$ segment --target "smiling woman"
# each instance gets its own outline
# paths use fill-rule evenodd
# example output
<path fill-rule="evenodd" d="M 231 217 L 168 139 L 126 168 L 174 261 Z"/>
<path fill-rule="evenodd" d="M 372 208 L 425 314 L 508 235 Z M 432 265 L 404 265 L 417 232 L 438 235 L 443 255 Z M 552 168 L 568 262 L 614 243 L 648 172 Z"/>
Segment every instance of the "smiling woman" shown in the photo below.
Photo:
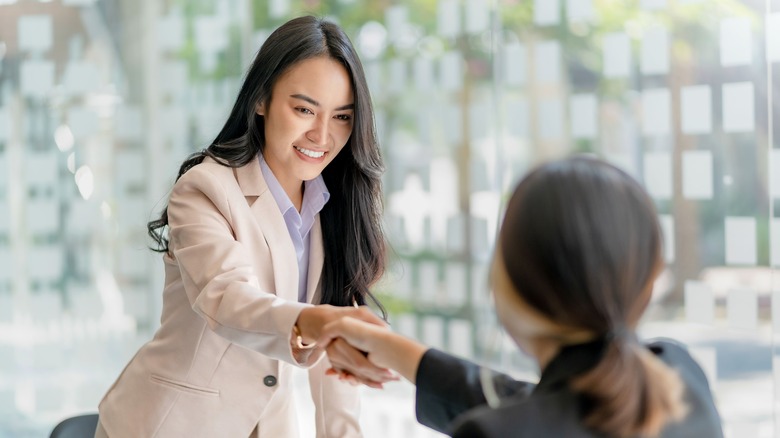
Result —
<path fill-rule="evenodd" d="M 326 323 L 347 315 L 380 325 L 384 322 L 360 304 L 372 298 L 368 287 L 382 275 L 385 257 L 384 238 L 380 225 L 382 161 L 375 136 L 371 102 L 362 67 L 349 39 L 337 25 L 308 16 L 289 21 L 271 34 L 257 54 L 224 127 L 208 148 L 189 157 L 181 167 L 168 204 L 160 218 L 147 226 L 164 259 L 166 274 L 161 325 L 154 338 L 140 349 L 102 400 L 97 436 L 209 436 L 298 436 L 290 381 L 292 365 L 307 368 L 316 411 L 317 436 L 360 437 L 358 391 L 344 382 L 323 377 L 330 365 L 314 342 Z M 385 369 L 365 368 L 365 378 L 379 383 L 393 378 Z M 329 347 L 343 356 L 363 359 L 361 353 L 342 342 Z"/>

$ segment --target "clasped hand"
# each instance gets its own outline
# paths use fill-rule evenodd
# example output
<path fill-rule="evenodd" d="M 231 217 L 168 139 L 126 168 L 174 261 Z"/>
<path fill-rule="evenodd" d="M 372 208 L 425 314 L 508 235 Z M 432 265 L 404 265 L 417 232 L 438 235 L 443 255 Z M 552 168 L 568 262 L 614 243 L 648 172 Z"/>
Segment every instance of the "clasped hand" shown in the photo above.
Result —
<path fill-rule="evenodd" d="M 299 317 L 298 324 L 306 342 L 316 342 L 319 349 L 325 349 L 332 367 L 325 374 L 336 375 L 341 379 L 354 385 L 361 384 L 374 388 L 382 388 L 384 383 L 400 379 L 397 375 L 389 370 L 387 365 L 383 365 L 382 355 L 374 350 L 380 350 L 374 341 L 383 333 L 391 333 L 386 323 L 365 306 L 357 307 L 337 307 L 326 305 L 321 305 L 305 309 Z"/>
<path fill-rule="evenodd" d="M 383 388 L 383 383 L 400 379 L 399 377 L 388 369 L 393 365 L 387 356 L 392 353 L 383 348 L 383 336 L 392 334 L 386 324 L 368 324 L 362 319 L 346 316 L 329 323 L 324 326 L 318 342 L 325 346 L 327 354 L 332 366 L 325 374 L 336 375 L 341 379 L 354 385 L 361 384 L 374 388 Z"/>

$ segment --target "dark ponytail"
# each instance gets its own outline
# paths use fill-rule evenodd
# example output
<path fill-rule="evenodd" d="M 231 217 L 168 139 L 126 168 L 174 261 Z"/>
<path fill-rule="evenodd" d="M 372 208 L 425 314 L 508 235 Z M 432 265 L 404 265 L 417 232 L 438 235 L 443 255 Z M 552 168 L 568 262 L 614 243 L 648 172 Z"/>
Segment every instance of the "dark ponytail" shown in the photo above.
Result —
<path fill-rule="evenodd" d="M 509 278 L 520 298 L 555 324 L 602 337 L 605 343 L 603 356 L 595 367 L 572 380 L 571 387 L 589 402 L 582 418 L 583 424 L 611 437 L 650 436 L 658 434 L 666 424 L 684 416 L 683 386 L 679 376 L 637 341 L 631 328 L 636 326 L 649 301 L 653 282 L 663 263 L 661 257 L 662 236 L 653 202 L 639 184 L 624 172 L 605 162 L 589 157 L 578 156 L 546 164 L 534 170 L 520 183 L 509 201 L 500 236 L 501 255 Z"/>
<path fill-rule="evenodd" d="M 601 360 L 593 369 L 572 380 L 571 387 L 587 399 L 589 408 L 585 413 L 584 421 L 585 425 L 608 436 L 624 438 L 637 436 L 650 437 L 657 436 L 668 422 L 681 419 L 686 413 L 687 409 L 683 402 L 684 386 L 678 373 L 667 366 L 637 341 L 624 337 L 618 337 L 607 341 L 605 353 Z"/>

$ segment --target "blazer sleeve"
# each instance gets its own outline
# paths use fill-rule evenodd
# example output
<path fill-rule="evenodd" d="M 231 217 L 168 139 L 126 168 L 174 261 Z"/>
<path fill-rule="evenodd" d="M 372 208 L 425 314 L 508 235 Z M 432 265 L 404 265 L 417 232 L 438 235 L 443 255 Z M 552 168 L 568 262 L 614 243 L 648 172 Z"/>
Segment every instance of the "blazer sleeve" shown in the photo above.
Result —
<path fill-rule="evenodd" d="M 168 205 L 168 213 L 170 232 L 170 247 L 179 267 L 184 288 L 193 310 L 202 316 L 212 330 L 230 341 L 273 358 L 300 366 L 294 358 L 290 341 L 292 328 L 301 310 L 309 304 L 288 301 L 278 297 L 272 291 L 262 290 L 252 262 L 254 257 L 235 237 L 231 227 L 232 219 L 228 193 L 218 177 L 204 166 L 196 166 L 184 174 L 174 186 Z M 313 364 L 320 357 L 312 357 L 305 365 Z"/>
<path fill-rule="evenodd" d="M 459 425 L 451 434 L 451 438 L 480 438 L 493 436 L 489 431 L 485 430 L 480 422 L 470 419 L 469 419 L 459 424 Z"/>
<path fill-rule="evenodd" d="M 675 369 L 679 374 L 686 386 L 685 400 L 688 408 L 688 414 L 681 422 L 669 424 L 669 436 L 705 436 L 715 438 L 720 438 L 724 437 L 721 423 L 721 419 L 715 404 L 706 376 L 701 368 L 688 351 L 686 346 L 677 341 L 666 338 L 659 338 L 648 344 L 648 348 L 652 350 L 669 366 Z"/>
<path fill-rule="evenodd" d="M 363 436 L 359 422 L 360 410 L 360 398 L 359 387 L 340 380 L 334 376 L 326 376 L 325 372 L 331 365 L 326 355 L 314 366 L 308 370 L 311 395 L 315 406 L 316 438 L 359 438 Z"/>
<path fill-rule="evenodd" d="M 443 433 L 449 433 L 452 422 L 460 415 L 469 410 L 487 403 L 480 380 L 480 371 L 481 367 L 477 364 L 448 354 L 435 349 L 429 349 L 422 358 L 416 374 L 416 415 L 419 423 Z M 527 382 L 517 381 L 506 375 L 491 370 L 492 380 L 497 393 L 501 397 L 530 395 L 535 385 Z"/>

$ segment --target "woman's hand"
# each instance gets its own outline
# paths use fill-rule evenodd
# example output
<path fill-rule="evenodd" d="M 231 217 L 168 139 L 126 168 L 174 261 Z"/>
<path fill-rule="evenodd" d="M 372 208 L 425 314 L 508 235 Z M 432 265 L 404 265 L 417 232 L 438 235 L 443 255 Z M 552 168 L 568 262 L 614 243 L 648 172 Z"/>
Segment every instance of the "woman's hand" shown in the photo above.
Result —
<path fill-rule="evenodd" d="M 387 324 L 365 306 L 359 307 L 339 307 L 327 305 L 320 305 L 303 309 L 296 323 L 300 332 L 303 343 L 310 344 L 317 342 L 316 350 L 325 349 L 333 368 L 328 374 L 340 374 L 341 379 L 353 384 L 361 383 L 374 388 L 382 388 L 382 384 L 394 380 L 398 380 L 397 376 L 385 368 L 378 367 L 370 362 L 363 353 L 342 340 L 320 344 L 317 340 L 320 336 L 324 327 L 328 324 L 344 318 L 349 318 L 360 321 L 369 326 L 387 330 Z M 309 352 L 315 350 L 305 350 L 304 353 Z"/>
<path fill-rule="evenodd" d="M 384 383 L 391 381 L 395 381 L 400 378 L 388 369 L 377 366 L 369 361 L 364 353 L 350 345 L 344 339 L 335 339 L 326 346 L 327 355 L 332 367 L 325 373 L 329 375 L 338 375 L 340 379 L 348 382 L 354 385 L 363 384 L 373 388 L 382 389 Z"/>
<path fill-rule="evenodd" d="M 364 353 L 369 362 L 378 368 L 395 370 L 414 384 L 418 365 L 423 355 L 428 348 L 422 344 L 394 333 L 386 327 L 373 324 L 351 317 L 345 317 L 327 324 L 323 329 L 321 335 L 317 342 L 319 346 L 327 349 L 328 356 L 336 371 L 341 371 L 342 378 L 348 377 L 342 371 L 353 375 L 357 380 L 370 386 L 371 379 L 365 379 L 367 374 L 361 367 L 364 362 L 355 356 L 346 354 L 336 348 L 330 349 L 332 344 L 343 340 L 350 346 Z"/>
<path fill-rule="evenodd" d="M 323 327 L 327 324 L 345 317 L 350 317 L 380 327 L 386 327 L 385 321 L 380 318 L 371 311 L 367 306 L 353 307 L 340 307 L 328 305 L 319 305 L 305 308 L 300 313 L 296 323 L 305 344 L 309 344 L 316 341 L 320 338 Z"/>

